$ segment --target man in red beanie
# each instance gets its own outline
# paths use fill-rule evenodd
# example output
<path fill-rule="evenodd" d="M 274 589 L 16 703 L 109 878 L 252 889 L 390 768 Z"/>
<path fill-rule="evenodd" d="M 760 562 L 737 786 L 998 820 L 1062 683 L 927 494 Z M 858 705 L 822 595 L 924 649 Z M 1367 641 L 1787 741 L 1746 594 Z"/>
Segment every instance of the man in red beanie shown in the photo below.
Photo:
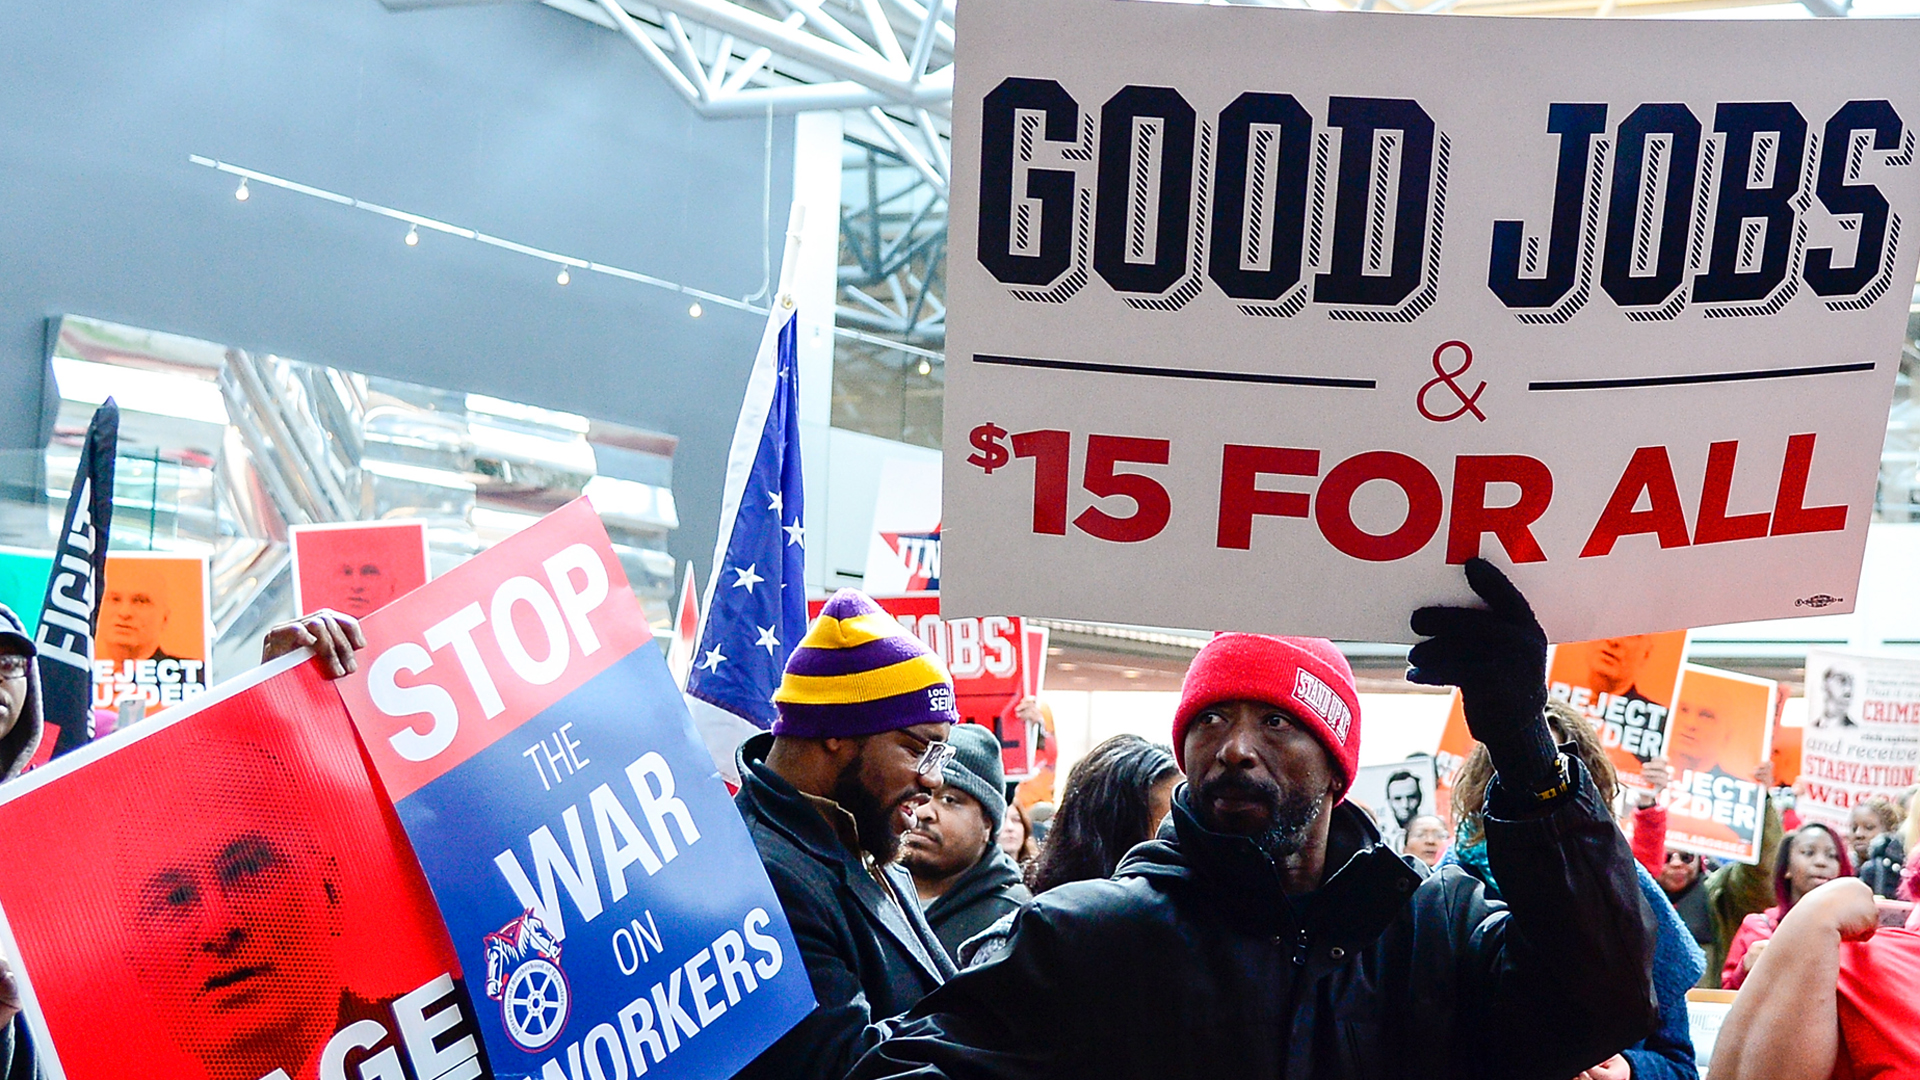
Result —
<path fill-rule="evenodd" d="M 1357 764 L 1361 714 L 1350 667 L 1330 641 L 1224 634 L 1201 650 L 1187 674 L 1171 735 L 1186 776 L 1158 839 L 1133 849 L 1110 880 L 1073 883 L 1047 892 L 1016 916 L 1007 949 L 935 990 L 852 1071 L 853 1080 L 962 1078 L 1401 1078 L 1567 1080 L 1642 1038 L 1655 1026 L 1650 974 L 1653 933 L 1628 846 L 1577 759 L 1553 746 L 1545 719 L 1545 637 L 1524 598 L 1490 563 L 1469 561 L 1466 578 L 1487 606 L 1422 608 L 1414 614 L 1410 680 L 1460 686 L 1470 729 L 1491 751 L 1497 774 L 1487 795 L 1486 841 L 1507 901 L 1489 900 L 1477 881 L 1453 866 L 1435 871 L 1384 846 L 1368 816 L 1343 800 Z"/>

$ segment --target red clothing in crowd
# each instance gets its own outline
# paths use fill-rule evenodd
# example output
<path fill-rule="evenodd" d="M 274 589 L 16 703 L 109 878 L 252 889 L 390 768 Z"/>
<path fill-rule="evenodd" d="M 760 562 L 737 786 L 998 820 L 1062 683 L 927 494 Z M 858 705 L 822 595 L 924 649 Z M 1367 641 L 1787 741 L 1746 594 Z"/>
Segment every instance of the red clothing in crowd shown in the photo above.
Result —
<path fill-rule="evenodd" d="M 1668 809 L 1655 805 L 1648 807 L 1636 807 L 1633 817 L 1631 848 L 1636 859 L 1657 879 L 1665 868 L 1666 854 L 1666 840 L 1668 825 Z"/>
<path fill-rule="evenodd" d="M 1841 944 L 1838 997 L 1841 1043 L 1833 1080 L 1920 1080 L 1920 930 L 1881 929 L 1869 941 Z"/>
<path fill-rule="evenodd" d="M 1781 916 L 1780 908 L 1775 906 L 1761 913 L 1747 914 L 1729 945 L 1721 977 L 1721 987 L 1730 990 L 1738 990 L 1749 972 L 1742 969 L 1742 961 L 1754 942 L 1769 940 L 1778 926 Z"/>

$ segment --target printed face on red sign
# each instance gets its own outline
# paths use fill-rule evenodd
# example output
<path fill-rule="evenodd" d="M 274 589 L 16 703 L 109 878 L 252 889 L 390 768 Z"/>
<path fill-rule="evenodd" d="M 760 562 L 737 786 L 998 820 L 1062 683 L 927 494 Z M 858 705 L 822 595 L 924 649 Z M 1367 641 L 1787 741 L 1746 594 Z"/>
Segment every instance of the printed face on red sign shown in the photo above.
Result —
<path fill-rule="evenodd" d="M 296 534 L 297 572 L 300 589 L 300 604 L 303 614 L 329 607 L 361 619 L 427 581 L 424 524 L 416 522 L 373 524 L 347 528 L 300 529 Z"/>
<path fill-rule="evenodd" d="M 206 743 L 194 755 L 208 768 L 156 786 L 143 800 L 140 814 L 120 823 L 115 844 L 115 874 L 128 963 L 182 1049 L 206 1061 L 212 1074 L 257 1077 L 274 1068 L 305 1061 L 334 1032 L 344 993 L 334 945 L 340 934 L 340 881 L 334 858 L 321 848 L 304 822 L 307 812 L 286 795 L 295 788 L 285 765 L 264 750 L 227 743 Z"/>

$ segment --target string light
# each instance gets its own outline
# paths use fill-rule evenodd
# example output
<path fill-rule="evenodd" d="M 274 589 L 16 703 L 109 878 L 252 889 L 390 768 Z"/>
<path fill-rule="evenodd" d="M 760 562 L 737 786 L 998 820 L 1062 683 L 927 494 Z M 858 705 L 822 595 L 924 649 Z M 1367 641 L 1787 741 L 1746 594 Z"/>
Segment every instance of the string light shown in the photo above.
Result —
<path fill-rule="evenodd" d="M 593 272 L 699 299 L 689 303 L 688 316 L 698 319 L 704 315 L 704 301 L 720 307 L 765 316 L 767 309 L 747 300 L 717 294 L 639 272 L 524 244 L 473 229 L 360 199 L 192 153 L 188 156 L 189 163 L 242 178 L 233 195 L 241 202 L 250 199 L 249 181 L 256 179 L 271 187 L 411 224 L 404 239 L 408 246 L 417 246 L 419 224 L 434 231 L 563 265 L 555 280 L 564 287 L 572 280 L 568 266 L 576 265 Z M 845 326 L 833 328 L 834 336 L 933 359 L 945 359 L 940 353 Z M 792 309 L 791 297 L 782 296 L 781 306 Z M 923 361 L 921 375 L 931 372 L 931 364 Z"/>
<path fill-rule="evenodd" d="M 931 365 L 928 359 L 921 358 L 917 366 L 918 375 L 925 376 L 929 375 L 931 371 Z"/>

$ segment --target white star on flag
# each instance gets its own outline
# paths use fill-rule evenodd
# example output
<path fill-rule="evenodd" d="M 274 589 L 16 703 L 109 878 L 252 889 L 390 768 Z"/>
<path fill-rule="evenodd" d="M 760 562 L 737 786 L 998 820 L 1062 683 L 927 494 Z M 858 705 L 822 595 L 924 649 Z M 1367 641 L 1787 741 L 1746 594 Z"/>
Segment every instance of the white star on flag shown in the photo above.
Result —
<path fill-rule="evenodd" d="M 765 579 L 756 573 L 756 566 L 751 564 L 744 569 L 734 568 L 736 580 L 733 584 L 735 588 L 745 587 L 749 593 L 753 593 L 753 586 Z"/>
<path fill-rule="evenodd" d="M 792 545 L 799 545 L 804 546 L 803 537 L 805 528 L 796 521 L 794 524 L 782 526 L 782 530 L 787 534 L 787 544 Z"/>
<path fill-rule="evenodd" d="M 770 656 L 774 654 L 780 644 L 775 634 L 776 626 L 756 627 L 758 631 L 758 640 L 754 643 L 758 646 L 766 648 Z"/>
<path fill-rule="evenodd" d="M 707 653 L 698 666 L 712 672 L 717 672 L 718 667 L 727 659 L 717 645 Z"/>
<path fill-rule="evenodd" d="M 779 491 L 770 492 L 770 500 L 768 508 L 773 513 L 780 514 L 784 512 L 783 505 L 783 496 Z"/>

